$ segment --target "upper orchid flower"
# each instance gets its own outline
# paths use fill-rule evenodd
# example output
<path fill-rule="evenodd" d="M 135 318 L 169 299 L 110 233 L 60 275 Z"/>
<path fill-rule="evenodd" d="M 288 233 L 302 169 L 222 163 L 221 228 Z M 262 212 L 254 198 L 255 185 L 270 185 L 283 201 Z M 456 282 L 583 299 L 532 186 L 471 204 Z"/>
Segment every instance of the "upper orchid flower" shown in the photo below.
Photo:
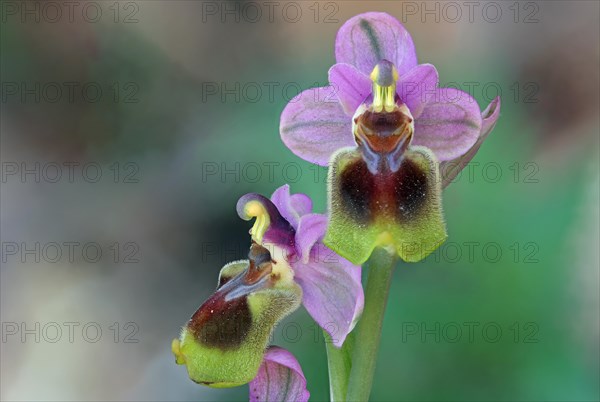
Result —
<path fill-rule="evenodd" d="M 499 115 L 500 99 L 496 98 L 482 114 L 477 103 L 469 94 L 453 88 L 438 88 L 438 72 L 432 64 L 418 64 L 414 45 L 411 36 L 398 20 L 388 14 L 380 12 L 368 12 L 349 19 L 338 31 L 335 46 L 336 63 L 329 71 L 330 86 L 305 90 L 289 102 L 281 115 L 280 128 L 281 138 L 291 151 L 303 159 L 325 167 L 334 153 L 341 148 L 355 146 L 352 118 L 359 107 L 372 95 L 373 83 L 370 77 L 378 63 L 385 60 L 392 64 L 397 72 L 396 92 L 405 115 L 413 119 L 414 133 L 411 144 L 424 146 L 432 150 L 439 161 L 451 161 L 461 157 L 473 146 L 479 137 L 490 132 Z"/>
<path fill-rule="evenodd" d="M 441 207 L 441 190 L 470 160 L 493 127 L 499 115 L 499 98 L 495 99 L 482 114 L 475 100 L 465 92 L 452 88 L 438 88 L 438 73 L 431 64 L 418 64 L 413 42 L 409 34 L 396 19 L 385 13 L 371 12 L 352 17 L 340 29 L 336 39 L 335 52 L 337 63 L 329 71 L 330 87 L 307 89 L 288 104 L 281 115 L 280 133 L 284 142 L 296 155 L 319 165 L 330 165 L 329 195 L 331 216 L 325 242 L 337 252 L 355 263 L 363 263 L 376 245 L 394 249 L 405 261 L 421 260 L 445 240 L 446 234 Z"/>
<path fill-rule="evenodd" d="M 364 301 L 359 267 L 336 255 L 321 243 L 325 231 L 326 217 L 312 213 L 312 201 L 303 194 L 290 195 L 288 186 L 283 186 L 274 192 L 271 199 L 252 193 L 239 198 L 237 209 L 241 217 L 247 219 L 256 218 L 251 234 L 252 244 L 247 260 L 232 262 L 221 269 L 217 290 L 196 312 L 184 328 L 179 339 L 173 341 L 172 349 L 179 364 L 186 364 L 191 380 L 214 387 L 230 387 L 250 382 L 251 395 L 270 400 L 306 400 L 308 396 L 305 379 L 298 364 L 290 353 L 278 348 L 271 348 L 265 353 L 272 330 L 280 320 L 303 304 L 316 322 L 330 334 L 334 345 L 341 346 L 347 335 L 353 328 L 362 310 Z M 276 372 L 284 383 L 280 384 L 271 377 L 270 372 Z"/>

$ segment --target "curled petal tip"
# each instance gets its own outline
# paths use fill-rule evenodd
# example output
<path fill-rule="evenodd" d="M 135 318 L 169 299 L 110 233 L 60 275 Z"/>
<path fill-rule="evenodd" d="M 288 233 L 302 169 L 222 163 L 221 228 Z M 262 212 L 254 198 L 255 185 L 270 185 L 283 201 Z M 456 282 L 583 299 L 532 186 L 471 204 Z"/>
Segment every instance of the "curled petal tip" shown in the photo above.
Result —
<path fill-rule="evenodd" d="M 498 111 L 499 111 L 501 104 L 501 100 L 500 96 L 496 96 L 498 97 L 494 98 L 482 113 L 482 119 L 486 119 L 490 117 Z"/>
<path fill-rule="evenodd" d="M 440 172 L 442 185 L 442 189 L 448 186 L 452 181 L 474 157 L 495 126 L 500 114 L 501 105 L 501 101 L 500 97 L 496 97 L 486 108 L 482 113 L 482 121 L 481 128 L 477 142 L 463 154 L 451 160 L 442 162 L 440 165 Z"/>
<path fill-rule="evenodd" d="M 494 127 L 500 114 L 501 104 L 501 99 L 499 96 L 494 99 L 490 103 L 482 113 L 482 127 L 480 137 L 487 137 Z"/>
<path fill-rule="evenodd" d="M 242 219 L 249 220 L 253 218 L 257 218 L 256 219 L 253 226 L 250 231 L 252 238 L 259 243 L 262 242 L 264 235 L 270 225 L 270 218 L 268 212 L 263 204 L 256 200 L 252 200 L 243 205 L 243 214 Z"/>
<path fill-rule="evenodd" d="M 254 193 L 250 193 L 241 197 L 238 201 L 236 208 L 239 216 L 246 221 L 256 217 L 256 220 L 250 232 L 254 241 L 261 244 L 265 241 L 277 244 L 288 245 L 293 243 L 294 229 L 288 221 L 284 218 L 271 200 L 259 194 Z"/>

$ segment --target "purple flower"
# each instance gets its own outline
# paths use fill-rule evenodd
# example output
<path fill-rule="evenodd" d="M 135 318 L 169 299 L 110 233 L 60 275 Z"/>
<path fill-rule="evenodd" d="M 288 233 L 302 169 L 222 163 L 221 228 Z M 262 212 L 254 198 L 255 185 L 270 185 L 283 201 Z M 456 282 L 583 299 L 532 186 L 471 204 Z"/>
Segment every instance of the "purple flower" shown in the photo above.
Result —
<path fill-rule="evenodd" d="M 267 351 L 265 355 L 264 360 L 255 378 L 249 383 L 250 395 L 249 402 L 258 401 L 304 402 L 308 401 L 310 394 L 306 387 L 306 380 L 299 364 L 293 355 L 289 351 L 272 345 Z"/>
<path fill-rule="evenodd" d="M 329 70 L 330 86 L 305 90 L 288 104 L 281 115 L 280 132 L 283 142 L 297 155 L 318 165 L 329 165 L 329 197 L 330 217 L 324 242 L 339 254 L 356 264 L 365 262 L 375 247 L 384 247 L 410 262 L 421 260 L 442 244 L 447 236 L 442 210 L 441 191 L 472 158 L 493 127 L 499 115 L 500 101 L 496 98 L 482 114 L 475 100 L 466 93 L 454 88 L 438 88 L 438 73 L 433 65 L 418 64 L 413 42 L 409 34 L 396 19 L 385 13 L 371 12 L 352 17 L 339 29 L 335 45 L 336 64 Z"/>
<path fill-rule="evenodd" d="M 327 226 L 327 216 L 312 213 L 312 203 L 309 197 L 303 194 L 290 195 L 289 186 L 285 185 L 275 191 L 270 200 L 258 194 L 252 193 L 241 197 L 237 206 L 238 214 L 244 219 L 257 218 L 251 232 L 253 240 L 270 250 L 274 260 L 290 266 L 294 281 L 302 288 L 302 303 L 312 317 L 323 329 L 329 333 L 335 346 L 340 347 L 354 326 L 362 311 L 364 298 L 361 282 L 361 267 L 353 264 L 338 255 L 321 242 Z"/>
<path fill-rule="evenodd" d="M 354 265 L 337 255 L 322 243 L 327 220 L 325 216 L 312 213 L 312 203 L 308 196 L 301 194 L 290 195 L 289 186 L 285 185 L 276 190 L 270 199 L 254 193 L 241 197 L 237 204 L 238 215 L 247 220 L 256 218 L 251 230 L 252 242 L 247 260 L 237 261 L 225 265 L 220 272 L 217 290 L 196 311 L 182 330 L 180 337 L 172 342 L 172 350 L 178 364 L 185 364 L 191 379 L 195 382 L 214 387 L 230 387 L 250 383 L 251 400 L 308 400 L 306 382 L 299 365 L 290 353 L 282 349 L 272 347 L 266 351 L 274 326 L 282 319 L 303 304 L 314 319 L 331 337 L 333 345 L 340 347 L 360 316 L 364 302 L 360 266 Z"/>
<path fill-rule="evenodd" d="M 305 90 L 289 103 L 281 114 L 280 132 L 283 142 L 298 156 L 315 164 L 326 166 L 335 152 L 342 148 L 357 146 L 353 130 L 353 118 L 361 105 L 371 102 L 373 82 L 369 77 L 377 65 L 383 61 L 391 63 L 397 72 L 398 78 L 396 85 L 397 102 L 402 105 L 404 114 L 413 120 L 414 125 L 411 145 L 425 147 L 431 150 L 439 162 L 454 162 L 452 166 L 466 165 L 464 157 L 471 159 L 475 153 L 468 154 L 479 138 L 484 139 L 492 129 L 499 115 L 500 99 L 496 98 L 482 114 L 477 103 L 469 94 L 454 88 L 438 88 L 438 72 L 432 64 L 418 64 L 414 45 L 410 35 L 398 20 L 388 14 L 379 12 L 370 12 L 355 16 L 345 23 L 338 32 L 335 45 L 335 55 L 337 63 L 329 71 L 330 86 Z"/>

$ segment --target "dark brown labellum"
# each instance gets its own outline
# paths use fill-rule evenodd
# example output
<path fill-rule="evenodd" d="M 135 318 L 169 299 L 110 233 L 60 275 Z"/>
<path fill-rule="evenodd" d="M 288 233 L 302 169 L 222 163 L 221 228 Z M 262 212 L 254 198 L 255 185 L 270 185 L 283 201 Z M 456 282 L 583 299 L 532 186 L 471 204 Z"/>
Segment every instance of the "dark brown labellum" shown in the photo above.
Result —
<path fill-rule="evenodd" d="M 188 323 L 188 327 L 194 336 L 206 346 L 224 349 L 237 348 L 244 342 L 252 326 L 252 316 L 248 304 L 247 297 L 253 292 L 269 287 L 271 283 L 269 276 L 272 270 L 271 255 L 267 249 L 253 242 L 249 255 L 249 261 L 245 270 L 233 278 L 222 276 L 218 290 L 197 310 Z"/>
<path fill-rule="evenodd" d="M 428 189 L 427 174 L 414 162 L 404 157 L 397 172 L 383 172 L 375 175 L 368 169 L 367 164 L 363 159 L 357 159 L 346 166 L 341 173 L 340 182 L 340 191 L 342 206 L 347 214 L 354 217 L 359 222 L 365 224 L 372 223 L 377 216 L 383 216 L 399 223 L 412 219 L 426 201 Z"/>

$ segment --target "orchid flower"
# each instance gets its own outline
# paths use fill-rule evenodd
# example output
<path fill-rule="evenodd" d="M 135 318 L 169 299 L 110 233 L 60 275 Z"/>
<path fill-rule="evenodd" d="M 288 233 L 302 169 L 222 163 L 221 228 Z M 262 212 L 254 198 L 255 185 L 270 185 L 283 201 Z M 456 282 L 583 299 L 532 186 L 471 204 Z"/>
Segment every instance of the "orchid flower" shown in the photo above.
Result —
<path fill-rule="evenodd" d="M 335 46 L 336 63 L 329 71 L 329 87 L 307 89 L 287 104 L 281 116 L 280 133 L 283 141 L 293 153 L 312 163 L 330 166 L 329 194 L 330 220 L 324 243 L 357 265 L 365 262 L 375 247 L 381 246 L 395 252 L 405 261 L 418 261 L 436 249 L 447 238 L 441 205 L 441 189 L 451 181 L 472 158 L 493 128 L 499 115 L 500 101 L 497 97 L 482 114 L 476 101 L 466 93 L 454 88 L 438 88 L 438 72 L 432 64 L 418 64 L 413 39 L 398 20 L 385 13 L 371 12 L 352 17 L 338 31 Z"/>
<path fill-rule="evenodd" d="M 307 400 L 306 381 L 298 363 L 290 353 L 280 348 L 270 348 L 265 352 L 274 327 L 279 321 L 303 304 L 315 321 L 329 333 L 335 346 L 340 347 L 355 324 L 362 311 L 364 300 L 359 267 L 336 255 L 320 242 L 326 228 L 326 217 L 311 213 L 312 205 L 310 198 L 302 194 L 290 195 L 287 184 L 276 190 L 270 199 L 254 193 L 241 197 L 237 206 L 238 214 L 245 220 L 256 218 L 251 231 L 252 243 L 247 260 L 233 262 L 224 266 L 220 273 L 217 291 L 196 311 L 182 331 L 180 338 L 173 341 L 172 348 L 177 363 L 186 365 L 190 378 L 196 382 L 213 387 L 228 387 L 241 385 L 250 382 L 251 400 Z"/>
<path fill-rule="evenodd" d="M 361 282 L 361 267 L 339 256 L 321 242 L 327 226 L 327 216 L 320 214 L 312 213 L 312 201 L 306 194 L 290 194 L 288 184 L 276 189 L 270 199 L 255 193 L 248 194 L 240 198 L 237 205 L 238 214 L 245 220 L 257 218 L 250 232 L 253 240 L 271 250 L 274 260 L 281 261 L 303 291 L 302 303 L 312 317 L 330 336 L 334 346 L 340 347 L 348 334 L 352 331 L 363 309 L 364 297 Z"/>

